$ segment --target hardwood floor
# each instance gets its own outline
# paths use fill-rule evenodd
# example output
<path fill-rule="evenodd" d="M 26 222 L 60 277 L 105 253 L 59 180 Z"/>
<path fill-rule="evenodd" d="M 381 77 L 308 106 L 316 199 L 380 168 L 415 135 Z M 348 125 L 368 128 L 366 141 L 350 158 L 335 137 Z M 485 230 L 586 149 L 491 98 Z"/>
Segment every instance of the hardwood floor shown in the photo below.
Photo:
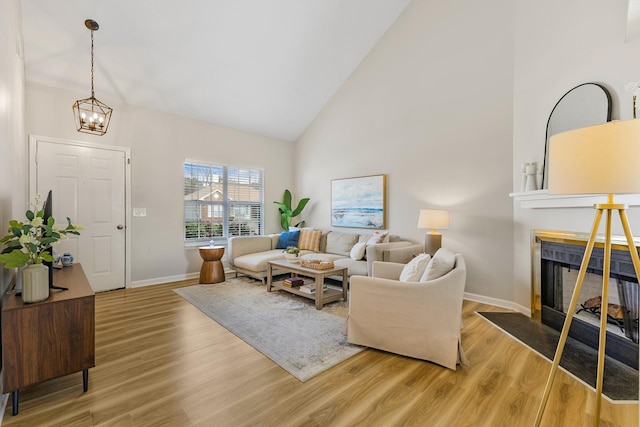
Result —
<path fill-rule="evenodd" d="M 269 359 L 214 322 L 171 290 L 195 283 L 182 282 L 99 294 L 96 298 L 96 367 L 90 370 L 89 392 L 83 394 L 81 373 L 50 381 L 22 392 L 19 415 L 11 417 L 10 402 L 4 416 L 4 426 L 412 426 L 532 426 L 550 366 L 548 362 L 492 326 L 474 312 L 500 309 L 465 301 L 463 342 L 471 366 L 454 371 L 429 363 L 369 349 L 304 383 L 300 382 Z M 543 421 L 544 426 L 586 426 L 592 423 L 594 392 L 564 373 L 559 371 Z M 636 404 L 616 405 L 604 400 L 601 426 L 638 426 L 638 408 Z"/>

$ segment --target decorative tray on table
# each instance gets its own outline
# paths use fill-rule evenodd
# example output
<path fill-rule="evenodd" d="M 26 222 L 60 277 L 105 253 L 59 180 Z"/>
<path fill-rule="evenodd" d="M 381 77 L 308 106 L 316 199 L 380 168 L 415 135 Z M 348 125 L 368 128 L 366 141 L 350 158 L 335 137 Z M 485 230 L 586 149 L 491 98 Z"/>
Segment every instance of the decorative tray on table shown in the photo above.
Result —
<path fill-rule="evenodd" d="M 334 268 L 334 263 L 331 261 L 312 259 L 314 260 L 302 260 L 301 262 L 301 266 L 304 267 L 313 269 L 318 270 L 323 270 L 330 269 Z"/>

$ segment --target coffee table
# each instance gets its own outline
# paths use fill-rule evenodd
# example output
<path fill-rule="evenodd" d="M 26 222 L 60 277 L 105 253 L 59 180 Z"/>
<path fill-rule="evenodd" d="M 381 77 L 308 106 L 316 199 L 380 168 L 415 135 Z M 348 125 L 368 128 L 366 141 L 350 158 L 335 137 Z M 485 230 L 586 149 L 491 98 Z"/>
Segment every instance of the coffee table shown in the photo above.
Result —
<path fill-rule="evenodd" d="M 299 264 L 295 263 L 291 263 L 285 260 L 275 260 L 267 262 L 267 291 L 271 292 L 272 288 L 275 288 L 314 300 L 316 309 L 321 310 L 324 304 L 342 299 L 348 301 L 347 292 L 347 267 L 336 267 L 329 269 L 319 270 L 303 267 Z M 288 287 L 284 286 L 282 281 L 273 281 L 273 277 L 272 273 L 274 268 L 281 271 L 290 272 L 292 276 L 301 276 L 313 278 L 316 286 L 316 294 L 309 294 L 301 291 L 295 287 Z M 325 277 L 342 274 L 342 291 L 331 289 L 323 290 Z"/>

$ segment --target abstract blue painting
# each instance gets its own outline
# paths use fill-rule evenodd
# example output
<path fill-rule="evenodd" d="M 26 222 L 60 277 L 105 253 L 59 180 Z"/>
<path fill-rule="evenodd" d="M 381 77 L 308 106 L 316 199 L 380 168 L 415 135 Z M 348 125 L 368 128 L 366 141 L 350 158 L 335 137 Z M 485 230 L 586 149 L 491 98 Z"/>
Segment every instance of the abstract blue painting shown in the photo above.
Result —
<path fill-rule="evenodd" d="M 332 188 L 331 225 L 337 227 L 384 229 L 386 216 L 386 174 L 370 176 L 332 180 Z"/>

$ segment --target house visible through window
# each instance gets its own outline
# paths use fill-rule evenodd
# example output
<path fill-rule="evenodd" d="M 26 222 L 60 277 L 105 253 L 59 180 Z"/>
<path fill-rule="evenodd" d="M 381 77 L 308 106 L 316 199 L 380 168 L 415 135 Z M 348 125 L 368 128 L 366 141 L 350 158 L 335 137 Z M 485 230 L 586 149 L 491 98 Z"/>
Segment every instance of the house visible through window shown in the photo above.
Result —
<path fill-rule="evenodd" d="M 184 165 L 184 238 L 186 242 L 209 241 L 213 239 L 219 241 L 225 240 L 230 236 L 253 235 L 262 234 L 263 226 L 263 175 L 262 170 L 242 168 L 238 167 L 206 164 L 186 161 Z"/>

